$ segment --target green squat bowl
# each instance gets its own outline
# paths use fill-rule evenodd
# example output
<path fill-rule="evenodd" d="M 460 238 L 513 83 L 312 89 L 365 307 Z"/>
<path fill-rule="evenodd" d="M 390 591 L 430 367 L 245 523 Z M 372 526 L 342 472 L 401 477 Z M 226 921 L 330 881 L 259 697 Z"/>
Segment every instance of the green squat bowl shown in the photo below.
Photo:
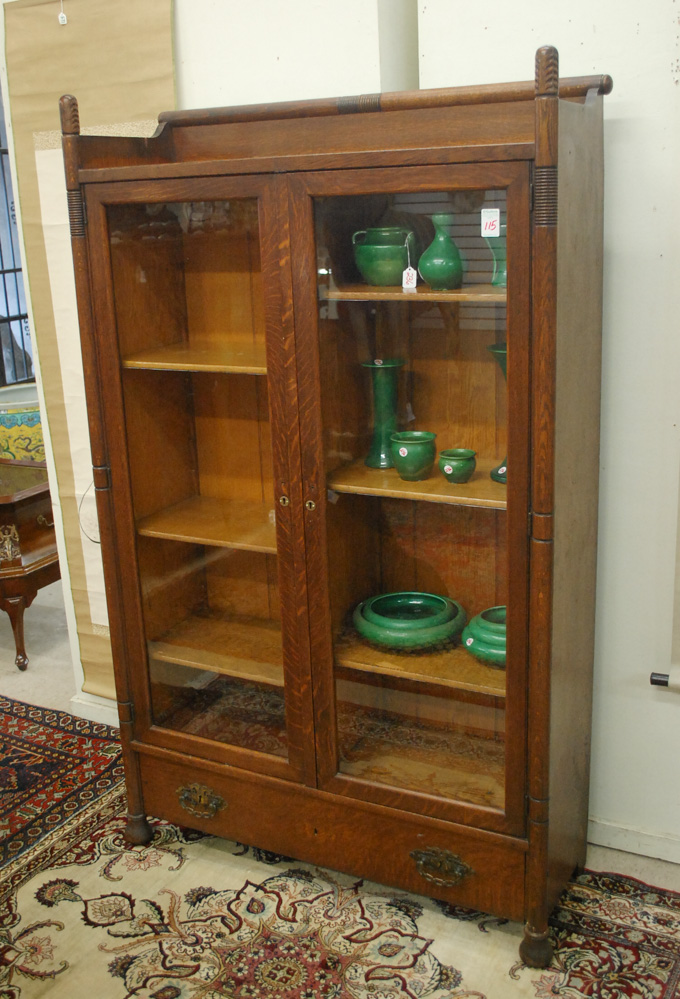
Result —
<path fill-rule="evenodd" d="M 455 603 L 448 598 L 433 594 L 414 591 L 406 591 L 376 595 L 363 603 L 363 615 L 364 619 L 380 626 L 398 628 L 406 630 L 426 626 L 431 627 L 450 621 L 457 612 Z"/>
<path fill-rule="evenodd" d="M 460 604 L 446 597 L 413 591 L 381 594 L 360 603 L 354 611 L 353 622 L 360 635 L 368 641 L 389 648 L 399 650 L 412 650 L 423 649 L 455 639 L 461 632 L 466 622 L 466 614 Z"/>
<path fill-rule="evenodd" d="M 505 667 L 506 661 L 506 606 L 500 605 L 485 610 L 471 619 L 462 634 L 462 641 L 466 650 L 481 661 L 492 667 L 501 669 Z"/>

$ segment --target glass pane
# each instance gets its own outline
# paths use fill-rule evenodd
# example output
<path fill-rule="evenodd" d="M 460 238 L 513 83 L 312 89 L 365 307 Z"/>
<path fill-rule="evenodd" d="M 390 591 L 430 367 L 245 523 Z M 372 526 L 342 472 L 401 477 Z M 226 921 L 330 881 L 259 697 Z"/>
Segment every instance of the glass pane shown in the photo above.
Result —
<path fill-rule="evenodd" d="M 287 755 L 275 520 L 257 199 L 225 201 L 115 206 L 109 209 L 109 226 L 132 490 L 154 722 L 166 728 L 281 757 Z"/>
<path fill-rule="evenodd" d="M 506 460 L 507 437 L 505 191 L 488 190 L 316 199 L 315 212 L 319 283 L 319 337 L 322 412 L 328 493 L 327 530 L 335 668 L 339 772 L 374 783 L 500 809 L 505 805 L 505 611 L 508 598 Z M 402 276 L 409 264 L 420 271 L 414 291 L 402 290 Z"/>

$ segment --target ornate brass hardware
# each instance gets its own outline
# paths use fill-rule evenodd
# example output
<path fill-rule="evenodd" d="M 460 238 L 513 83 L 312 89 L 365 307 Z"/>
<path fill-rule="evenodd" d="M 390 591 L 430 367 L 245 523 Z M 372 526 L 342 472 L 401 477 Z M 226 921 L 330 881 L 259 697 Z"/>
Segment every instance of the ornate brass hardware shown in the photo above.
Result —
<path fill-rule="evenodd" d="M 306 501 L 305 505 L 306 509 L 310 511 L 314 511 L 316 508 L 316 502 L 310 499 Z"/>
<path fill-rule="evenodd" d="M 190 813 L 200 818 L 213 818 L 221 809 L 226 807 L 226 801 L 208 786 L 198 783 L 194 783 L 178 788 L 176 792 L 181 806 Z"/>
<path fill-rule="evenodd" d="M 279 501 L 280 505 L 285 507 L 289 506 L 290 502 L 289 498 L 285 495 L 283 495 L 279 497 Z"/>
<path fill-rule="evenodd" d="M 0 562 L 7 561 L 12 561 L 21 556 L 21 552 L 17 527 L 14 524 L 0 525 Z"/>
<path fill-rule="evenodd" d="M 54 520 L 50 522 L 47 519 L 42 513 L 37 518 L 38 525 L 50 528 L 54 526 Z"/>
<path fill-rule="evenodd" d="M 415 862 L 419 874 L 425 879 L 439 886 L 451 886 L 459 884 L 466 877 L 476 872 L 458 856 L 445 849 L 432 847 L 422 850 L 415 850 L 410 853 Z"/>

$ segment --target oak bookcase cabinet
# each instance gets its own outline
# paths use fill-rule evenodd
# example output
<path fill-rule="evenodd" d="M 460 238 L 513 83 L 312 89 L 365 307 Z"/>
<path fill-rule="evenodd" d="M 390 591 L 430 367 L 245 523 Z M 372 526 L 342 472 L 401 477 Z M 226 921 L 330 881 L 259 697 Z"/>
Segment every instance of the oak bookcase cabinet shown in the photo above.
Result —
<path fill-rule="evenodd" d="M 164 114 L 152 139 L 80 136 L 76 100 L 62 97 L 62 129 L 93 454 L 129 801 L 129 837 L 136 843 L 150 839 L 149 814 L 409 890 L 526 922 L 521 955 L 534 966 L 550 961 L 547 916 L 572 870 L 584 863 L 593 633 L 601 314 L 602 96 L 612 88 L 609 77 L 559 79 L 555 49 L 539 50 L 535 82 Z M 353 628 L 352 610 L 372 594 L 405 591 L 434 593 L 460 602 L 470 618 L 496 605 L 507 607 L 507 664 L 499 670 L 474 657 L 463 642 L 408 652 L 370 645 Z M 451 290 L 368 285 L 360 279 L 352 254 L 353 233 L 378 226 L 406 226 L 421 251 L 433 239 L 433 214 L 444 214 L 464 261 L 463 287 Z M 374 427 L 370 361 L 399 358 L 395 412 L 399 428 L 434 431 L 438 449 L 466 447 L 478 452 L 472 480 L 452 485 L 436 470 L 424 481 L 406 482 L 392 469 L 364 465 Z M 506 243 L 507 278 L 481 228 L 482 211 L 491 209 Z M 506 373 L 487 348 L 506 343 Z M 499 464 L 507 468 L 507 484 L 489 476 Z"/>

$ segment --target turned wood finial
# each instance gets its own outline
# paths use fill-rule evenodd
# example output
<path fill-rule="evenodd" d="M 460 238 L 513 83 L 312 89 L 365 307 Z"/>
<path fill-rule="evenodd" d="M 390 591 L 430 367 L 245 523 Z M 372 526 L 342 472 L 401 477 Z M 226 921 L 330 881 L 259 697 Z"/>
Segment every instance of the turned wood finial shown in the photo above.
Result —
<path fill-rule="evenodd" d="M 536 57 L 535 83 L 537 96 L 558 96 L 559 86 L 559 62 L 557 49 L 552 46 L 543 46 L 537 50 Z"/>
<path fill-rule="evenodd" d="M 62 134 L 67 135 L 80 133 L 79 112 L 77 99 L 71 95 L 65 95 L 60 98 L 60 114 Z"/>

